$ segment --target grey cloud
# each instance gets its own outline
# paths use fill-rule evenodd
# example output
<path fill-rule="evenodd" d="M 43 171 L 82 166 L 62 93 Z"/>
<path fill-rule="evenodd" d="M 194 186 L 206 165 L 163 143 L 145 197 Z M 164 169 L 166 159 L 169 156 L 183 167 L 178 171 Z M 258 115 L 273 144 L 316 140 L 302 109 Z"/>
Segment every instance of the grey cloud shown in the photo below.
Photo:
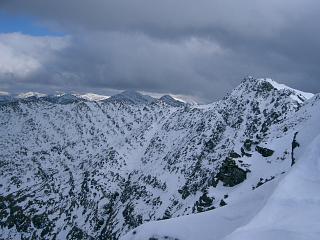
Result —
<path fill-rule="evenodd" d="M 105 1 L 100 0 L 84 1 L 75 0 L 63 1 L 41 1 L 31 0 L 22 2 L 15 0 L 4 0 L 1 7 L 7 11 L 17 14 L 27 14 L 37 17 L 39 22 L 55 28 L 61 29 L 71 36 L 69 46 L 62 51 L 55 52 L 53 57 L 44 61 L 42 67 L 23 80 L 27 84 L 48 84 L 54 88 L 71 88 L 75 86 L 85 89 L 94 88 L 132 89 L 156 92 L 168 92 L 179 94 L 195 95 L 208 101 L 219 98 L 238 83 L 242 76 L 249 74 L 261 77 L 269 77 L 306 91 L 320 92 L 320 71 L 318 67 L 320 55 L 320 34 L 316 23 L 320 21 L 319 11 L 320 3 L 314 0 L 258 1 L 254 0 L 234 1 L 228 0 L 172 1 L 168 0 L 158 1 L 141 0 Z"/>
<path fill-rule="evenodd" d="M 210 96 L 219 95 L 219 91 L 224 87 L 224 91 L 229 88 L 228 83 L 221 82 L 215 89 L 211 87 L 217 85 L 208 80 L 208 77 L 203 69 L 204 63 L 214 56 L 222 56 L 226 54 L 216 43 L 202 39 L 194 38 L 189 39 L 178 42 L 168 42 L 156 40 L 144 35 L 139 34 L 107 33 L 92 34 L 80 37 L 78 36 L 72 37 L 68 46 L 62 51 L 53 52 L 54 56 L 39 63 L 42 65 L 29 75 L 24 77 L 20 77 L 22 82 L 35 84 L 40 82 L 50 86 L 59 85 L 63 88 L 74 86 L 81 85 L 85 88 L 96 87 L 122 89 L 132 89 L 156 92 L 165 92 L 190 94 L 194 94 L 204 98 Z M 204 89 L 213 89 L 209 91 L 204 91 Z M 18 80 L 20 76 L 15 76 Z M 210 70 L 207 74 L 211 74 Z"/>
<path fill-rule="evenodd" d="M 160 1 L 138 0 L 133 1 L 127 0 L 92 0 L 46 1 L 30 0 L 22 2 L 17 0 L 2 0 L 2 7 L 17 13 L 28 13 L 46 20 L 65 26 L 87 28 L 91 30 L 111 31 L 116 30 L 139 31 L 158 34 L 162 32 L 165 34 L 171 33 L 180 34 L 190 31 L 194 33 L 219 30 L 235 32 L 240 35 L 251 36 L 256 35 L 269 36 L 286 26 L 287 22 L 296 18 L 294 14 L 304 15 L 308 15 L 309 11 L 301 11 L 306 7 L 310 11 L 318 1 L 312 0 L 298 1 L 300 0 L 282 1 L 272 0 L 266 1 L 246 0 L 242 1 L 222 0 L 201 0 L 197 1 L 189 0 L 164 0 Z"/>

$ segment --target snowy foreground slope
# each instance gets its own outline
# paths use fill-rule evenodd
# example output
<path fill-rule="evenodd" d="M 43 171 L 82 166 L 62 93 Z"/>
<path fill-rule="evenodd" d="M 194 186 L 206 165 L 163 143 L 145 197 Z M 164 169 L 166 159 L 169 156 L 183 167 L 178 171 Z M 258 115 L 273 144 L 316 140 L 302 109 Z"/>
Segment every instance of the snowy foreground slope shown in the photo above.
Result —
<path fill-rule="evenodd" d="M 318 141 L 320 113 L 319 107 L 320 101 L 319 97 L 292 89 L 268 79 L 247 78 L 222 100 L 208 105 L 193 106 L 176 101 L 168 96 L 156 99 L 133 92 L 127 92 L 99 101 L 86 100 L 73 95 L 45 96 L 33 96 L 19 99 L 3 98 L 0 102 L 0 239 L 140 239 L 256 239 L 264 234 L 273 239 L 313 239 L 319 232 L 319 190 L 319 158 Z"/>
<path fill-rule="evenodd" d="M 291 170 L 278 179 L 268 183 L 253 191 L 239 196 L 234 203 L 219 209 L 199 214 L 186 216 L 162 221 L 147 223 L 130 232 L 121 239 L 179 239 L 183 240 L 202 239 L 217 239 L 232 240 L 255 239 L 275 239 L 284 240 L 288 239 L 307 240 L 319 239 L 320 233 L 320 147 L 320 95 L 317 95 L 303 106 L 299 111 L 290 116 L 289 124 L 296 124 L 294 131 L 298 131 L 297 140 L 300 146 L 294 153 L 296 161 Z M 307 119 L 301 123 L 299 123 L 303 117 Z"/>

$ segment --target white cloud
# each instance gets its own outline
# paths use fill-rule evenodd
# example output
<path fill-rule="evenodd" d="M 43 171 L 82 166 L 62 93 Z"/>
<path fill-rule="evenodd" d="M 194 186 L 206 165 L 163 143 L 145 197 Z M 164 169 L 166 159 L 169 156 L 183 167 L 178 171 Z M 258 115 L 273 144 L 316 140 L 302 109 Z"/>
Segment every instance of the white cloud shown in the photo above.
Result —
<path fill-rule="evenodd" d="M 68 44 L 68 37 L 40 37 L 30 36 L 19 33 L 8 33 L 6 34 L 0 34 L 0 51 L 1 55 L 0 60 L 0 76 L 4 76 L 13 78 L 17 78 L 22 80 L 43 67 L 45 63 L 49 61 L 53 58 L 55 53 L 65 48 Z"/>

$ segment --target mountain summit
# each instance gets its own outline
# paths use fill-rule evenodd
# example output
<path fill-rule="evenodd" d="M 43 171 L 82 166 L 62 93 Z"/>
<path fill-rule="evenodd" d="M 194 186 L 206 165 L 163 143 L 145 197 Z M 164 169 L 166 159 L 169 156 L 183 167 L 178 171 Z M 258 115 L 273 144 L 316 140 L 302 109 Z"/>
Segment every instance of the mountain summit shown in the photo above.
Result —
<path fill-rule="evenodd" d="M 314 95 L 315 94 L 303 92 L 299 90 L 294 89 L 283 84 L 280 84 L 273 80 L 268 78 L 258 78 L 258 79 L 251 77 L 246 77 L 241 83 L 241 84 L 232 91 L 231 95 L 237 96 L 244 95 L 256 95 L 254 96 L 266 94 L 267 95 L 275 90 L 279 93 L 285 95 L 289 96 L 294 100 L 300 103 L 302 103 L 307 100 L 313 97 Z"/>
<path fill-rule="evenodd" d="M 147 95 L 143 95 L 135 91 L 128 90 L 119 94 L 111 96 L 111 97 L 106 100 L 108 102 L 120 102 L 128 104 L 145 104 L 153 102 L 155 99 Z"/>
<path fill-rule="evenodd" d="M 180 107 L 185 105 L 186 104 L 182 102 L 173 98 L 173 97 L 169 95 L 165 95 L 160 98 L 158 99 L 161 101 L 171 106 L 176 107 Z"/>

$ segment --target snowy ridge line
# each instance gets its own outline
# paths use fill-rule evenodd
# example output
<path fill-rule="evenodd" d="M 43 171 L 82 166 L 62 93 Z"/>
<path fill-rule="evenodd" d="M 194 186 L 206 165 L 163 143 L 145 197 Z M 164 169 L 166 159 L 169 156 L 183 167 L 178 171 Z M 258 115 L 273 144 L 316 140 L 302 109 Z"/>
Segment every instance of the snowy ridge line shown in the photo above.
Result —
<path fill-rule="evenodd" d="M 271 193 L 278 188 L 277 183 L 288 177 L 301 159 L 300 152 L 312 141 L 306 137 L 316 133 L 319 109 L 318 95 L 308 100 L 289 90 L 277 89 L 268 81 L 251 78 L 245 80 L 222 100 L 211 104 L 196 106 L 177 102 L 172 98 L 152 99 L 137 93 L 128 93 L 116 96 L 117 100 L 88 101 L 69 94 L 26 99 L 0 104 L 0 238 L 7 239 L 33 238 L 38 239 L 134 239 L 188 239 L 196 237 L 202 239 L 223 238 L 254 220 L 256 215 L 269 201 Z M 299 132 L 296 139 L 300 147 L 293 148 L 297 163 L 291 168 L 291 155 L 295 132 Z"/>
<path fill-rule="evenodd" d="M 11 95 L 7 92 L 0 92 L 0 102 L 7 103 L 22 100 L 43 100 L 64 98 L 75 99 L 79 100 L 92 101 L 101 102 L 99 101 L 116 102 L 122 102 L 134 104 L 140 104 L 151 103 L 158 100 L 161 100 L 168 103 L 168 104 L 181 105 L 182 103 L 186 104 L 197 105 L 196 101 L 186 97 L 180 96 L 172 95 L 164 95 L 158 98 L 154 98 L 147 95 L 142 95 L 141 93 L 133 91 L 125 91 L 115 95 L 109 96 L 92 93 L 79 94 L 77 93 L 64 93 L 52 94 L 50 95 L 37 92 L 31 92 L 21 93 L 17 95 Z"/>
<path fill-rule="evenodd" d="M 320 102 L 317 94 L 313 98 L 306 102 L 300 110 L 292 114 L 290 118 L 291 122 L 299 123 L 294 130 L 300 133 L 296 136 L 300 146 L 297 150 L 297 160 L 293 167 L 280 178 L 269 182 L 258 188 L 254 191 L 242 196 L 235 202 L 222 208 L 194 215 L 190 215 L 158 222 L 153 222 L 147 223 L 131 231 L 121 238 L 123 240 L 148 239 L 153 237 L 156 239 L 177 239 L 181 240 L 204 239 L 231 240 L 254 239 L 274 239 L 278 240 L 289 239 L 294 239 L 299 240 L 303 239 L 314 240 L 318 239 L 320 232 L 319 224 L 320 220 L 320 209 L 319 205 L 320 199 L 320 195 L 318 190 L 320 186 L 320 180 L 319 176 L 320 168 L 319 148 L 320 142 L 320 128 L 316 127 L 320 119 Z M 290 136 L 296 135 L 294 131 L 291 131 Z M 306 114 L 310 115 L 305 119 Z M 303 117 L 305 120 L 300 122 Z"/>
<path fill-rule="evenodd" d="M 295 89 L 291 88 L 284 84 L 280 84 L 275 81 L 271 79 L 267 78 L 268 79 L 263 79 L 270 83 L 277 89 L 279 90 L 284 89 L 288 89 L 301 95 L 305 98 L 308 99 L 312 98 L 315 95 L 312 93 L 305 92 Z"/>

